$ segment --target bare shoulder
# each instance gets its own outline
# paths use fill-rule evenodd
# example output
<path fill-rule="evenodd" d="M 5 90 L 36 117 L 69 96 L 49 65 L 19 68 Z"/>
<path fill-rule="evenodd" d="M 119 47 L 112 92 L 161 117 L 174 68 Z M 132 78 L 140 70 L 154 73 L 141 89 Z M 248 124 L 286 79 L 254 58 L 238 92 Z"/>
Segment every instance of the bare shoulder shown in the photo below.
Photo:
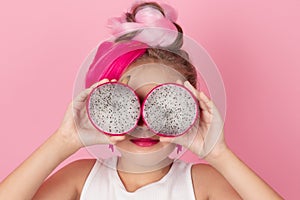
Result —
<path fill-rule="evenodd" d="M 196 199 L 241 199 L 234 189 L 232 187 L 228 182 L 216 169 L 211 166 L 207 164 L 194 164 L 191 170 L 194 189 Z"/>
<path fill-rule="evenodd" d="M 65 173 L 68 177 L 68 178 L 72 179 L 75 184 L 76 182 L 76 188 L 79 193 L 81 193 L 81 191 L 86 180 L 96 161 L 96 159 L 80 159 L 82 160 L 77 160 L 67 165 L 64 170 L 67 173 Z"/>
<path fill-rule="evenodd" d="M 82 189 L 87 178 L 97 159 L 83 159 L 81 160 L 73 161 L 73 162 L 65 166 L 59 170 L 51 176 L 44 182 L 35 195 L 34 199 L 79 199 Z"/>
<path fill-rule="evenodd" d="M 74 173 L 74 170 L 76 173 L 76 170 L 80 170 L 79 169 L 83 172 L 89 172 L 92 168 L 94 165 L 96 161 L 96 159 L 79 159 L 81 160 L 77 160 L 70 163 L 63 168 L 67 168 L 70 173 Z M 78 175 L 79 174 L 81 173 L 78 173 L 78 171 L 77 172 Z"/>

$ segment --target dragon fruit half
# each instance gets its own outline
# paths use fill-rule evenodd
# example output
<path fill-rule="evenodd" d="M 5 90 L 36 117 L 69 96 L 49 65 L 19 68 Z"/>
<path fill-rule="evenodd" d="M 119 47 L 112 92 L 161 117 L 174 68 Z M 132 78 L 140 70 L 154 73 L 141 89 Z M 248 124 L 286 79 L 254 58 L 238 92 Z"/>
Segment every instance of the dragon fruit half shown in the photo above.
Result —
<path fill-rule="evenodd" d="M 106 134 L 111 135 L 123 135 L 129 132 L 134 129 L 137 125 L 140 114 L 140 105 L 138 97 L 132 89 L 126 85 L 118 82 L 109 82 L 100 85 L 94 89 L 92 91 L 89 95 L 87 102 L 87 112 L 90 120 L 95 127 L 100 131 Z"/>
<path fill-rule="evenodd" d="M 183 86 L 178 84 L 172 83 L 168 83 L 159 85 L 154 88 L 149 92 L 144 101 L 142 107 L 142 113 L 143 119 L 146 125 L 154 132 L 159 135 L 164 136 L 173 137 L 181 135 L 188 131 L 194 124 L 198 116 L 199 110 L 199 105 L 197 100 L 190 91 Z"/>

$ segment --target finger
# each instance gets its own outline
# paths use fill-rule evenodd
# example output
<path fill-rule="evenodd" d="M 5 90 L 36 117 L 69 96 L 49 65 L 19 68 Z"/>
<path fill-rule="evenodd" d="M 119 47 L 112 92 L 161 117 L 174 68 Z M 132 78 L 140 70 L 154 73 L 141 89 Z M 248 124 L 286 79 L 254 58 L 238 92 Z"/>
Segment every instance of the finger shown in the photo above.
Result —
<path fill-rule="evenodd" d="M 198 96 L 199 96 L 200 101 L 203 102 L 203 106 L 207 109 L 204 110 L 208 110 L 211 114 L 213 107 L 213 102 L 202 92 L 200 92 Z"/>
<path fill-rule="evenodd" d="M 212 101 L 206 96 L 204 92 L 201 91 L 199 94 L 200 99 L 204 102 L 210 107 L 212 107 Z"/>
<path fill-rule="evenodd" d="M 183 83 L 185 87 L 191 91 L 196 98 L 198 95 L 198 91 L 191 85 L 189 81 L 186 81 Z"/>
<path fill-rule="evenodd" d="M 106 78 L 104 79 L 103 79 L 95 83 L 87 89 L 91 89 L 91 90 L 95 88 L 99 85 L 110 81 Z"/>
<path fill-rule="evenodd" d="M 108 79 L 102 79 L 102 80 L 93 84 L 93 85 L 79 93 L 79 95 L 77 95 L 77 96 L 74 100 L 74 101 L 79 102 L 84 102 L 88 96 L 91 91 L 99 85 L 100 85 L 109 81 Z"/>
<path fill-rule="evenodd" d="M 106 78 L 104 79 L 103 79 L 93 84 L 93 85 L 86 89 L 88 92 L 89 90 L 89 93 L 94 89 L 100 85 L 105 83 L 110 81 Z"/>
<path fill-rule="evenodd" d="M 212 114 L 209 112 L 205 110 L 203 111 L 202 112 L 201 121 L 207 124 L 211 123 L 212 119 Z"/>
<path fill-rule="evenodd" d="M 86 89 L 78 95 L 78 99 L 77 97 L 76 101 L 83 102 L 84 102 L 93 89 L 94 89 L 100 85 L 106 83 L 110 81 L 106 78 L 104 79 L 103 79 L 93 84 L 93 85 Z M 111 82 L 117 82 L 117 80 L 116 79 L 112 79 Z"/>
<path fill-rule="evenodd" d="M 74 98 L 74 102 L 84 102 L 89 94 L 90 92 L 90 90 L 88 89 L 86 89 L 82 91 L 78 94 L 80 95 L 78 95 Z"/>
<path fill-rule="evenodd" d="M 202 110 L 206 110 L 210 112 L 211 112 L 212 106 L 212 101 L 202 92 L 200 92 L 195 88 L 191 85 L 189 81 L 185 81 L 184 85 L 193 92 L 194 95 L 198 98 L 200 105 L 200 106 Z"/>
<path fill-rule="evenodd" d="M 205 102 L 201 101 L 203 100 L 198 99 L 200 105 L 201 111 L 208 111 L 209 108 L 206 106 Z"/>
<path fill-rule="evenodd" d="M 200 106 L 200 107 L 202 110 L 206 110 L 211 113 L 212 106 L 211 105 L 212 101 L 211 103 L 210 100 L 204 95 L 204 98 L 200 93 L 205 94 L 203 92 L 199 92 L 196 88 L 195 89 L 189 81 L 185 81 L 184 84 L 184 86 L 192 92 L 194 96 L 198 99 Z"/>
<path fill-rule="evenodd" d="M 198 97 L 201 109 L 204 111 L 209 111 L 207 112 L 212 113 L 212 103 L 211 105 L 212 102 L 211 101 L 207 102 L 206 102 L 201 99 L 199 98 L 201 97 Z"/>

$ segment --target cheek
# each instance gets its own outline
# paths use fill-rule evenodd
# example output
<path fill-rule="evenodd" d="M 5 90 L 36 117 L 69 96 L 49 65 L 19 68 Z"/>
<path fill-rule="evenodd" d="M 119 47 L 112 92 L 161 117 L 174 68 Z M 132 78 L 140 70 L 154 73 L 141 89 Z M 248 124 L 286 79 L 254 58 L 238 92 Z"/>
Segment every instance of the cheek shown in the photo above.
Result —
<path fill-rule="evenodd" d="M 165 142 L 160 142 L 160 144 L 164 150 L 165 152 L 169 152 L 170 153 L 175 149 L 176 145 L 176 144 Z"/>

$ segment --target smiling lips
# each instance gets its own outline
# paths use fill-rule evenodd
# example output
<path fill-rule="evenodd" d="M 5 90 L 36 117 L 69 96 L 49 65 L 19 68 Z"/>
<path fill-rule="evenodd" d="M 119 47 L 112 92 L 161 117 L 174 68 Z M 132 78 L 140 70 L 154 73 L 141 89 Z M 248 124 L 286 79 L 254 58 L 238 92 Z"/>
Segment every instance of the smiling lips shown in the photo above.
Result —
<path fill-rule="evenodd" d="M 131 139 L 129 140 L 138 146 L 143 147 L 149 147 L 154 145 L 158 143 L 159 141 L 158 139 L 144 138 L 138 138 L 134 139 Z"/>

